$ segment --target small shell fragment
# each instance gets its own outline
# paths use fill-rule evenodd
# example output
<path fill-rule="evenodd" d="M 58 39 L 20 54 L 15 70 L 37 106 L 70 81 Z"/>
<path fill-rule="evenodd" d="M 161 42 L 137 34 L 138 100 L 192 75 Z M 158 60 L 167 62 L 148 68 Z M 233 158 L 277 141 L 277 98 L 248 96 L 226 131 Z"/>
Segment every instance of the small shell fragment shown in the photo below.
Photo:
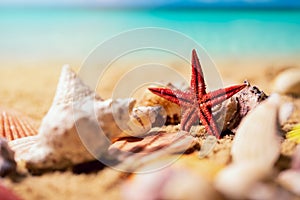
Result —
<path fill-rule="evenodd" d="M 214 136 L 211 135 L 207 136 L 207 137 L 204 142 L 201 146 L 201 148 L 199 152 L 199 158 L 203 158 L 207 156 L 214 148 L 217 143 L 217 138 Z"/>
<path fill-rule="evenodd" d="M 24 137 L 35 135 L 37 134 L 37 123 L 32 119 L 18 112 L 11 109 L 0 107 L 0 136 L 5 138 L 9 141 Z"/>

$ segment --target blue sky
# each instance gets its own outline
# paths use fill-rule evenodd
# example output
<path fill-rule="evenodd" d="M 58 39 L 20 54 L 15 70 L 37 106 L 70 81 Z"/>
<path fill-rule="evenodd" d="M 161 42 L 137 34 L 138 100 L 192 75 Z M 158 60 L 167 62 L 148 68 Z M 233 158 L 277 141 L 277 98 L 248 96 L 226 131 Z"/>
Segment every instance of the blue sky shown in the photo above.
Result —
<path fill-rule="evenodd" d="M 0 0 L 0 5 L 5 5 L 30 6 L 34 5 L 35 6 L 95 6 L 116 7 L 277 7 L 300 8 L 300 0 L 26 0 L 28 1 L 20 0 Z"/>

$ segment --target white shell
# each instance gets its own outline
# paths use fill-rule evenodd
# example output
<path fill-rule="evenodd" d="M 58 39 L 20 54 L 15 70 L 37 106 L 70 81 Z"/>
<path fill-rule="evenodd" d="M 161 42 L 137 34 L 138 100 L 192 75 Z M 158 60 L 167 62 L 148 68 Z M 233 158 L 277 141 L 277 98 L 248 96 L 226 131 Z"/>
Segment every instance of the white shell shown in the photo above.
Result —
<path fill-rule="evenodd" d="M 299 188 L 300 182 L 300 171 L 298 170 L 293 170 L 289 169 L 291 170 L 287 170 L 280 173 L 277 179 L 278 182 L 285 188 L 297 195 L 300 196 L 300 186 Z"/>
<path fill-rule="evenodd" d="M 219 173 L 216 178 L 215 185 L 216 189 L 231 199 L 245 199 L 252 188 L 257 181 L 262 179 L 271 172 L 267 170 L 267 169 L 252 162 L 243 162 L 241 163 L 231 164 Z"/>
<path fill-rule="evenodd" d="M 151 129 L 151 123 L 158 113 L 158 107 L 150 107 L 142 108 L 141 112 L 130 115 L 136 100 L 130 99 L 120 99 L 114 100 L 110 99 L 103 101 L 87 86 L 86 86 L 68 66 L 64 66 L 62 72 L 55 97 L 52 105 L 45 117 L 43 118 L 38 135 L 20 140 L 11 141 L 10 145 L 16 153 L 16 159 L 24 161 L 27 167 L 32 170 L 45 169 L 61 169 L 76 164 L 92 160 L 100 156 L 107 151 L 110 141 L 119 137 L 126 136 L 133 131 L 137 135 L 143 135 Z M 133 119 L 139 119 L 140 115 L 145 126 L 137 127 L 141 124 L 134 124 Z M 131 116 L 134 116 L 132 120 Z"/>
<path fill-rule="evenodd" d="M 285 188 L 299 196 L 300 196 L 300 186 L 299 188 L 300 182 L 300 145 L 298 145 L 292 157 L 292 160 L 291 169 L 286 170 L 282 172 L 278 175 L 277 181 Z"/>
<path fill-rule="evenodd" d="M 151 200 L 158 199 L 170 199 L 199 200 L 205 200 L 212 199 L 216 200 L 221 199 L 219 194 L 215 190 L 210 183 L 209 183 L 204 179 L 183 168 L 169 167 L 150 173 L 135 174 L 133 178 L 125 182 L 122 188 L 122 199 L 129 200 L 134 200 L 147 199 Z"/>
<path fill-rule="evenodd" d="M 263 163 L 265 167 L 269 168 L 275 163 L 279 156 L 280 152 L 280 140 L 278 126 L 278 111 L 280 102 L 280 98 L 276 93 L 268 98 L 265 102 L 263 102 L 258 106 L 243 119 L 240 125 L 237 130 L 233 143 L 231 152 L 232 156 L 233 162 L 251 161 L 259 164 Z"/>
<path fill-rule="evenodd" d="M 231 199 L 242 199 L 246 197 L 255 184 L 268 176 L 272 170 L 274 165 L 280 154 L 280 140 L 278 128 L 278 114 L 280 99 L 278 95 L 273 95 L 260 104 L 243 119 L 237 130 L 231 150 L 233 163 L 220 172 L 217 177 L 215 182 L 217 189 Z"/>
<path fill-rule="evenodd" d="M 300 68 L 293 68 L 284 71 L 276 77 L 275 81 L 274 79 L 273 88 L 274 92 L 276 92 L 284 94 L 290 94 L 298 96 L 300 95 Z"/>

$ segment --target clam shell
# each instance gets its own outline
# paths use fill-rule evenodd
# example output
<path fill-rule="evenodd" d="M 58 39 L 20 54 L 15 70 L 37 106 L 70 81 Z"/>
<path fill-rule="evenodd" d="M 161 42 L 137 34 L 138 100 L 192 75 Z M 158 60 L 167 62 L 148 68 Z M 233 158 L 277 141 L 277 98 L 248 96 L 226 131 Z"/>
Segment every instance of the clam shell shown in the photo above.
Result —
<path fill-rule="evenodd" d="M 37 123 L 32 119 L 18 112 L 11 109 L 0 107 L 0 136 L 5 138 L 9 141 L 24 137 L 35 135 L 37 134 Z"/>
<path fill-rule="evenodd" d="M 300 96 L 300 68 L 290 68 L 292 69 L 288 69 L 279 74 L 275 79 L 273 83 L 273 91 L 278 93 L 291 95 Z"/>

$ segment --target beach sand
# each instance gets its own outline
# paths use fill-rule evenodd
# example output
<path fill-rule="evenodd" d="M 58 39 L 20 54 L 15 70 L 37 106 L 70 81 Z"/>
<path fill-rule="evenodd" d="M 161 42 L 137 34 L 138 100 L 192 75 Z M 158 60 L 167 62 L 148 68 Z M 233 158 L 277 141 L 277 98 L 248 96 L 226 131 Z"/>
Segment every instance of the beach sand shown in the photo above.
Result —
<path fill-rule="evenodd" d="M 49 172 L 42 175 L 33 175 L 27 174 L 23 177 L 19 177 L 16 182 L 12 181 L 8 178 L 4 178 L 4 183 L 22 198 L 26 200 L 32 200 L 69 199 L 73 200 L 82 199 L 121 199 L 120 189 L 122 184 L 128 175 L 114 170 L 108 167 L 94 172 L 77 174 L 72 172 L 72 170 Z M 13 108 L 31 117 L 39 122 L 46 113 L 50 106 L 55 92 L 61 68 L 61 63 L 54 63 L 50 62 L 42 67 L 39 63 L 34 66 L 4 66 L 0 68 L 0 105 L 6 107 Z M 244 59 L 220 59 L 215 61 L 222 78 L 225 85 L 233 83 L 240 83 L 246 79 L 252 84 L 257 86 L 268 94 L 272 93 L 272 81 L 279 72 L 288 67 L 300 67 L 300 61 L 295 60 L 284 60 L 277 62 L 268 60 Z M 230 139 L 224 139 L 219 145 L 217 151 L 209 159 L 199 160 L 194 154 L 182 156 L 174 165 L 185 166 L 208 179 L 212 179 L 218 170 L 230 161 L 229 151 L 230 149 Z M 299 99 L 293 100 L 297 106 L 291 123 L 300 123 L 300 104 Z M 291 154 L 296 144 L 286 142 L 282 151 L 287 155 Z M 109 85 L 98 93 L 105 98 L 109 97 L 111 88 L 108 87 L 111 83 L 105 83 Z M 71 66 L 78 70 L 80 66 L 78 63 Z M 119 76 L 115 75 L 110 81 L 117 80 Z M 188 74 L 187 79 L 190 79 Z"/>

